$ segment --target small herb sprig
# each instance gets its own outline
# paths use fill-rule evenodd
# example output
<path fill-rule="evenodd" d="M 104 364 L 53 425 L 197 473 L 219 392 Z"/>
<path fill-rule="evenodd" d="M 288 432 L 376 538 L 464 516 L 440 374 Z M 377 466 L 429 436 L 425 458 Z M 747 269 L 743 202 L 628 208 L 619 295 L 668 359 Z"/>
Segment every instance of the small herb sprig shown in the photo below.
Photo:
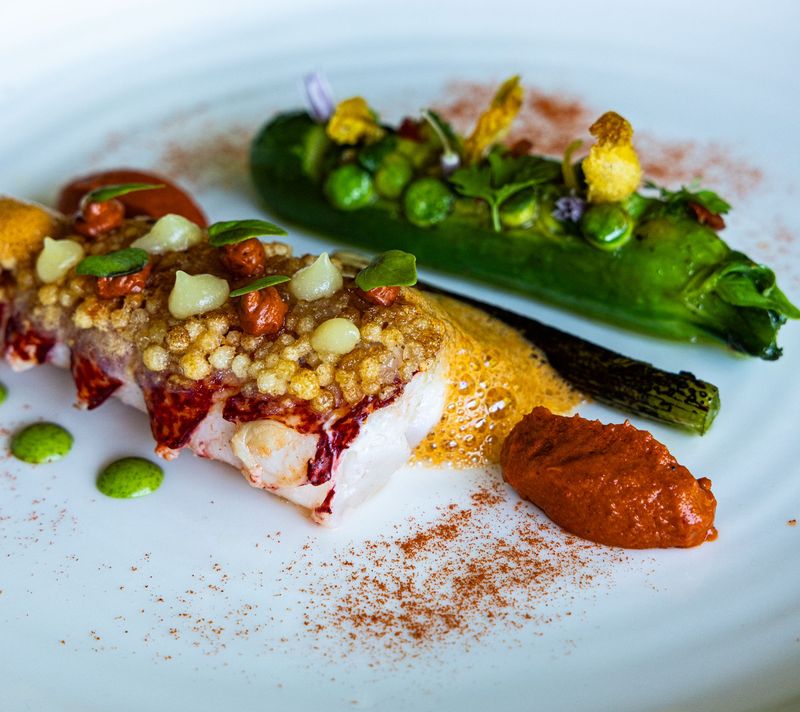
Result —
<path fill-rule="evenodd" d="M 241 287 L 231 291 L 229 295 L 232 298 L 242 296 L 251 292 L 273 286 L 290 281 L 291 277 L 284 275 L 270 275 L 261 278 Z"/>
<path fill-rule="evenodd" d="M 208 227 L 209 243 L 216 248 L 226 245 L 239 243 L 254 237 L 267 236 L 284 236 L 288 234 L 284 229 L 270 222 L 254 219 L 216 222 Z"/>
<path fill-rule="evenodd" d="M 450 181 L 459 193 L 465 196 L 482 199 L 488 204 L 491 212 L 493 230 L 497 232 L 501 232 L 500 208 L 503 203 L 518 192 L 532 186 L 552 180 L 560 175 L 560 166 L 556 163 L 528 156 L 515 157 L 505 154 L 500 150 L 494 150 L 489 153 L 487 162 L 459 169 L 450 176 Z"/>
<path fill-rule="evenodd" d="M 101 203 L 130 193 L 165 188 L 164 184 L 145 183 L 140 182 L 136 183 L 114 184 L 99 187 L 87 193 L 83 198 L 83 202 L 88 203 Z"/>
<path fill-rule="evenodd" d="M 369 264 L 356 275 L 355 280 L 356 285 L 365 292 L 380 287 L 412 286 L 417 283 L 416 257 L 412 254 L 398 250 L 390 250 L 375 256 Z"/>
<path fill-rule="evenodd" d="M 100 277 L 113 277 L 122 276 L 138 272 L 144 268 L 150 257 L 145 250 L 137 248 L 127 248 L 101 255 L 93 255 L 85 258 L 76 265 L 76 274 Z"/>
<path fill-rule="evenodd" d="M 650 189 L 657 190 L 661 199 L 671 208 L 686 208 L 689 202 L 696 203 L 714 214 L 725 214 L 731 210 L 730 204 L 713 191 L 701 188 L 697 182 L 691 183 L 687 186 L 683 186 L 677 191 L 671 191 L 651 181 L 645 181 L 645 187 Z"/>

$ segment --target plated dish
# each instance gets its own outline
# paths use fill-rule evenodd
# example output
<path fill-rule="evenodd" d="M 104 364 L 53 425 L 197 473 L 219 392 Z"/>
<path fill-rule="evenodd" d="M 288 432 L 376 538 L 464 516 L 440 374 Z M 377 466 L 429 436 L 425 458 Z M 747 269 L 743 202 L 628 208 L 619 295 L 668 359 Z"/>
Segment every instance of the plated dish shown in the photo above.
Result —
<path fill-rule="evenodd" d="M 513 502 L 511 491 L 484 513 L 470 501 L 465 482 L 446 472 L 403 471 L 348 530 L 308 529 L 293 509 L 253 490 L 231 470 L 185 456 L 167 464 L 159 494 L 134 503 L 111 501 L 93 493 L 95 476 L 110 459 L 150 452 L 148 423 L 109 401 L 102 409 L 80 414 L 41 408 L 33 394 L 47 390 L 49 403 L 71 403 L 72 382 L 47 368 L 17 376 L 5 372 L 14 429 L 39 418 L 61 422 L 75 435 L 74 450 L 55 468 L 6 465 L 16 478 L 3 512 L 14 582 L 4 585 L 4 620 L 10 623 L 9 640 L 20 641 L 8 675 L 44 702 L 56 685 L 80 698 L 68 682 L 69 658 L 96 669 L 125 689 L 117 664 L 149 677 L 154 698 L 170 699 L 164 680 L 177 676 L 193 683 L 182 687 L 197 708 L 216 694 L 263 695 L 292 706 L 317 704 L 324 695 L 334 707 L 378 697 L 407 701 L 403 688 L 426 689 L 443 704 L 455 703 L 469 710 L 490 689 L 502 707 L 517 707 L 535 684 L 544 700 L 558 688 L 578 708 L 591 709 L 590 698 L 615 699 L 601 680 L 622 681 L 619 670 L 647 683 L 630 689 L 630 709 L 686 699 L 745 687 L 769 700 L 792 689 L 779 660 L 792 661 L 791 625 L 778 628 L 746 601 L 768 601 L 770 611 L 792 611 L 781 584 L 793 578 L 768 576 L 791 558 L 792 515 L 791 462 L 774 438 L 786 437 L 784 400 L 796 342 L 791 324 L 781 331 L 782 358 L 775 363 L 730 359 L 721 350 L 678 346 L 608 330 L 505 296 L 501 305 L 674 372 L 687 368 L 720 386 L 723 402 L 719 418 L 702 439 L 635 419 L 636 426 L 652 430 L 695 475 L 713 477 L 721 538 L 696 549 L 639 557 L 602 567 L 618 578 L 607 590 L 601 583 L 590 593 L 571 581 L 565 587 L 579 602 L 566 604 L 553 587 L 530 610 L 557 614 L 559 624 L 542 627 L 528 620 L 512 634 L 498 621 L 468 654 L 456 651 L 468 635 L 453 635 L 390 672 L 384 654 L 382 672 L 368 666 L 381 656 L 350 652 L 361 674 L 312 648 L 327 645 L 325 633 L 294 639 L 293 616 L 300 622 L 308 610 L 310 626 L 326 620 L 294 601 L 320 600 L 326 562 L 364 561 L 346 551 L 391 529 L 385 551 L 419 551 L 402 511 L 437 520 L 427 502 L 454 503 L 491 523 L 482 542 L 504 533 L 500 510 Z M 165 171 L 157 152 L 148 153 L 137 126 L 157 136 L 152 103 L 131 125 L 100 110 L 81 142 L 74 138 L 80 122 L 65 123 L 62 154 L 51 157 L 48 171 L 31 150 L 30 180 L 6 181 L 4 191 L 54 205 L 57 184 L 88 169 L 132 164 Z M 271 84 L 269 102 L 249 84 L 250 98 L 232 98 L 218 116 L 221 130 L 241 119 L 253 133 L 270 112 L 296 105 L 294 82 L 305 61 Z M 609 102 L 576 77 L 562 77 L 565 89 L 587 97 L 598 115 L 608 106 L 619 106 L 641 133 L 658 131 L 663 119 L 679 137 L 700 136 L 709 122 L 640 115 L 629 105 Z M 253 196 L 240 188 L 193 190 L 212 221 L 260 216 Z M 726 241 L 773 268 L 792 297 L 791 264 L 761 252 L 741 234 L 753 206 L 736 197 L 737 210 L 725 233 Z M 371 80 L 328 68 L 338 87 L 369 96 L 377 107 L 391 107 L 391 93 Z M 49 533 L 48 509 L 63 500 L 69 507 L 58 536 L 40 535 L 39 545 L 23 538 L 35 528 L 16 514 L 35 510 Z M 129 145 L 107 150 L 98 166 L 85 160 L 99 127 L 127 127 Z M 442 97 L 446 77 L 486 74 L 452 70 L 435 75 L 423 98 L 405 97 L 396 119 Z M 307 538 L 312 549 L 307 594 L 283 573 Z M 736 649 L 735 620 L 761 631 L 747 646 L 762 662 L 745 653 L 726 665 L 719 651 Z M 318 669 L 323 660 L 335 681 L 320 681 L 318 694 L 290 672 L 302 660 Z M 232 632 L 236 613 L 245 603 L 260 605 L 247 619 L 250 639 L 210 631 L 223 623 Z M 332 252 L 340 243 L 298 235 L 296 254 Z M 44 681 L 26 663 L 38 657 L 61 660 Z M 625 417 L 592 404 L 580 410 L 588 417 L 617 422 Z M 661 680 L 665 669 L 686 682 L 680 694 Z M 267 664 L 284 688 L 267 686 L 257 671 Z M 426 271 L 422 279 L 458 292 L 459 285 Z M 770 418 L 754 419 L 747 402 L 769 405 Z M 491 291 L 462 283 L 460 289 L 485 302 Z M 655 678 L 646 662 L 659 649 L 663 674 Z M 586 551 L 583 571 L 592 571 L 600 552 Z M 585 700 L 569 682 L 577 675 L 587 683 Z M 699 658 L 707 662 L 701 675 L 682 662 Z M 528 657 L 501 642 L 517 636 Z M 358 595 L 338 598 L 365 614 Z M 493 81 L 503 77 L 513 63 L 491 69 Z M 637 93 L 640 107 L 652 105 L 646 91 Z M 445 549 L 432 559 L 448 569 Z M 734 563 L 744 558 L 751 562 L 745 575 Z M 550 663 L 530 671 L 530 657 Z M 744 446 L 752 437 L 765 445 L 750 450 Z M 37 611 L 36 623 L 24 617 L 24 609 Z M 51 613 L 38 591 L 50 592 Z M 725 129 L 708 133 L 729 141 Z M 208 84 L 194 96 L 214 94 Z M 730 591 L 723 602 L 713 591 Z M 105 688 L 107 699 L 117 701 L 114 691 Z M 215 619 L 207 629 L 199 618 Z M 45 504 L 29 504 L 43 494 Z M 182 531 L 179 542 L 168 531 Z M 96 452 L 81 447 L 93 441 Z M 626 646 L 609 643 L 624 637 Z"/>
<path fill-rule="evenodd" d="M 695 480 L 649 433 L 557 416 L 578 404 L 581 395 L 566 382 L 532 343 L 488 314 L 438 292 L 417 291 L 416 256 L 394 248 L 354 267 L 358 257 L 295 256 L 287 243 L 261 241 L 286 231 L 259 219 L 221 221 L 204 228 L 206 218 L 191 198 L 166 178 L 120 167 L 72 180 L 59 193 L 60 214 L 7 197 L 0 202 L 0 259 L 5 270 L 0 305 L 5 358 L 17 372 L 46 362 L 71 369 L 79 407 L 95 409 L 112 395 L 148 413 L 158 455 L 170 461 L 183 449 L 238 467 L 250 483 L 306 508 L 317 523 L 334 523 L 376 491 L 415 454 L 423 464 L 482 467 L 502 462 L 504 479 L 568 531 L 599 543 L 635 548 L 693 546 L 716 537 L 710 479 Z M 721 229 L 730 206 L 710 190 L 661 191 L 660 199 L 637 194 L 642 177 L 628 122 L 609 111 L 590 128 L 599 141 L 581 163 L 573 163 L 576 141 L 567 147 L 561 164 L 528 155 L 529 145 L 501 143 L 523 100 L 518 76 L 504 82 L 468 137 L 462 140 L 436 112 L 424 111 L 420 120 L 405 118 L 397 134 L 388 133 L 361 97 L 334 105 L 319 74 L 305 81 L 313 115 L 279 116 L 253 140 L 253 180 L 266 196 L 308 200 L 310 181 L 318 180 L 338 217 L 337 225 L 355 231 L 362 211 L 383 198 L 386 217 L 368 216 L 373 235 L 387 230 L 405 244 L 420 230 L 444 226 L 427 239 L 459 246 L 469 225 L 449 222 L 452 213 L 478 225 L 524 230 L 502 245 L 489 230 L 471 248 L 483 255 L 485 244 L 511 264 L 540 269 L 538 261 L 551 245 L 568 246 L 557 261 L 566 272 L 579 273 L 578 263 L 611 254 L 612 263 L 593 267 L 598 274 L 621 270 L 610 283 L 624 290 L 642 274 L 671 275 L 672 288 L 650 303 L 643 292 L 656 286 L 641 279 L 629 300 L 638 314 L 647 303 L 655 316 L 642 322 L 660 333 L 664 319 L 678 319 L 669 302 L 693 303 L 698 318 L 684 322 L 683 330 L 704 329 L 725 338 L 732 347 L 771 360 L 778 358 L 777 328 L 799 312 L 776 286 L 772 271 L 731 250 L 705 225 Z M 30 426 L 12 438 L 11 453 L 36 465 L 64 455 L 70 436 L 52 424 Z M 686 392 L 683 374 L 663 378 L 663 388 L 699 414 L 692 427 L 705 433 L 718 409 L 715 387 L 704 383 Z M 600 368 L 596 393 L 611 402 L 603 377 L 620 358 L 551 329 L 549 333 L 575 349 L 570 373 Z M 152 492 L 130 458 L 105 470 L 97 481 L 106 494 Z M 614 315 L 614 295 L 597 289 L 598 310 Z M 534 241 L 538 247 L 522 260 L 516 246 Z M 640 268 L 625 264 L 634 243 Z M 660 419 L 687 426 L 665 408 Z M 541 279 L 525 282 L 535 293 Z M 629 410 L 643 412 L 633 396 Z M 649 383 L 640 400 L 652 398 Z M 453 189 L 467 198 L 459 205 Z"/>

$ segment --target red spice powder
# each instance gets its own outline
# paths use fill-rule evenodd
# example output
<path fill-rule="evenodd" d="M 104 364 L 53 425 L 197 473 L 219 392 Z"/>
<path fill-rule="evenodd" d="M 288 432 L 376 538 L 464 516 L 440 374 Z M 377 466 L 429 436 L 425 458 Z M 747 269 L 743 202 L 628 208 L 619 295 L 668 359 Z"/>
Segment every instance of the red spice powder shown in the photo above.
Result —
<path fill-rule="evenodd" d="M 157 162 L 158 169 L 173 179 L 184 182 L 196 189 L 215 187 L 236 188 L 246 184 L 248 180 L 248 163 L 249 147 L 256 129 L 251 126 L 238 125 L 220 127 L 209 120 L 203 130 L 197 132 L 197 138 L 166 143 Z"/>
<path fill-rule="evenodd" d="M 405 520 L 377 539 L 336 547 L 332 553 L 322 554 L 315 535 L 289 560 L 268 573 L 260 569 L 229 571 L 211 554 L 206 572 L 193 572 L 169 591 L 162 588 L 148 553 L 124 567 L 125 585 L 118 582 L 126 613 L 91 628 L 90 649 L 103 653 L 109 625 L 124 636 L 137 630 L 136 642 L 158 659 L 179 658 L 188 653 L 220 658 L 220 667 L 231 663 L 225 654 L 236 654 L 238 642 L 249 639 L 260 642 L 262 654 L 298 649 L 314 653 L 307 661 L 310 669 L 317 669 L 319 657 L 338 661 L 349 651 L 365 654 L 369 666 L 390 669 L 421 655 L 436 657 L 454 647 L 466 649 L 492 634 L 512 648 L 544 634 L 547 626 L 581 613 L 600 591 L 608 592 L 619 564 L 631 561 L 625 551 L 597 546 L 566 534 L 548 522 L 530 504 L 510 498 L 506 487 L 500 484 L 474 492 L 469 503 L 442 505 L 432 521 Z M 281 550 L 280 534 L 267 535 L 264 554 L 270 559 Z M 131 609 L 130 596 L 138 596 L 142 605 Z M 298 617 L 305 625 L 297 630 Z"/>
<path fill-rule="evenodd" d="M 310 552 L 299 568 L 314 571 L 313 585 L 297 587 L 310 598 L 305 611 L 305 628 L 319 640 L 332 642 L 341 655 L 341 646 L 373 652 L 375 660 L 400 659 L 453 642 L 467 647 L 493 631 L 501 630 L 508 640 L 508 632 L 532 625 L 543 626 L 571 612 L 560 610 L 578 591 L 596 591 L 602 582 L 610 582 L 614 565 L 627 560 L 625 552 L 597 546 L 563 533 L 523 501 L 511 507 L 499 488 L 476 491 L 468 508 L 452 504 L 442 508 L 432 523 L 410 522 L 410 529 L 354 546 L 334 556 L 330 566 L 315 565 Z"/>
<path fill-rule="evenodd" d="M 753 259 L 771 266 L 776 271 L 779 284 L 785 289 L 790 286 L 789 297 L 793 299 L 800 288 L 800 262 L 797 258 L 798 252 L 798 235 L 780 219 L 767 217 L 759 218 L 758 222 L 742 232 L 736 233 L 736 241 L 731 245 L 737 248 L 746 250 Z"/>
<path fill-rule="evenodd" d="M 636 135 L 636 143 L 645 176 L 657 182 L 670 185 L 687 183 L 698 179 L 703 185 L 724 191 L 736 198 L 743 198 L 759 187 L 763 180 L 763 174 L 760 169 L 735 156 L 732 149 L 716 143 L 676 142 L 667 142 L 646 134 Z"/>

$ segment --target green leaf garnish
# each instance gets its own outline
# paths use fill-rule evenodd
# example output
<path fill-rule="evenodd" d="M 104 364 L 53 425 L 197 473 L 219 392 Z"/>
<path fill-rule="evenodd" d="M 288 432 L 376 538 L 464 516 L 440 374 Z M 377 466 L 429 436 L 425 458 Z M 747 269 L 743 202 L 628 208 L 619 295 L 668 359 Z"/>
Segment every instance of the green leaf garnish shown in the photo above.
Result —
<path fill-rule="evenodd" d="M 164 188 L 164 184 L 143 183 L 133 183 L 106 185 L 95 189 L 86 194 L 83 199 L 87 203 L 95 203 L 104 202 L 123 195 L 134 192 Z"/>
<path fill-rule="evenodd" d="M 800 318 L 800 309 L 794 306 L 777 286 L 775 274 L 771 269 L 763 265 L 733 262 L 719 270 L 706 281 L 709 288 L 713 288 L 720 297 L 728 303 L 736 306 L 768 309 L 790 318 Z"/>
<path fill-rule="evenodd" d="M 375 142 L 364 146 L 359 152 L 357 158 L 359 164 L 367 170 L 374 173 L 380 166 L 386 156 L 393 152 L 397 145 L 397 137 L 390 134 Z"/>
<path fill-rule="evenodd" d="M 254 237 L 265 236 L 284 236 L 288 234 L 284 229 L 267 221 L 253 219 L 249 220 L 238 220 L 217 222 L 208 227 L 209 243 L 215 247 L 220 247 L 225 245 L 238 243 Z"/>
<path fill-rule="evenodd" d="M 356 275 L 355 280 L 356 285 L 365 292 L 379 287 L 411 286 L 417 283 L 416 257 L 412 254 L 397 250 L 390 250 L 376 256 L 369 264 Z"/>
<path fill-rule="evenodd" d="M 683 186 L 677 191 L 671 191 L 648 180 L 644 185 L 649 188 L 658 190 L 661 198 L 669 207 L 683 210 L 689 202 L 697 203 L 713 214 L 725 214 L 731 210 L 730 204 L 713 191 L 706 189 L 694 189 L 700 187 L 693 184 L 689 186 Z"/>
<path fill-rule="evenodd" d="M 115 277 L 135 273 L 144 268 L 150 258 L 146 251 L 138 248 L 127 248 L 102 255 L 94 255 L 84 258 L 76 267 L 76 273 L 80 275 L 88 275 L 98 277 Z"/>
<path fill-rule="evenodd" d="M 237 289 L 231 291 L 229 295 L 232 298 L 241 296 L 248 293 L 272 286 L 290 281 L 291 278 L 285 275 L 271 275 L 259 279 Z"/>
<path fill-rule="evenodd" d="M 723 214 L 730 211 L 731 205 L 717 194 L 710 190 L 701 190 L 693 193 L 689 193 L 692 201 L 701 205 L 714 214 Z"/>
<path fill-rule="evenodd" d="M 499 209 L 503 202 L 518 192 L 528 187 L 557 179 L 561 173 L 560 165 L 556 162 L 531 156 L 516 157 L 505 155 L 500 151 L 494 150 L 488 156 L 488 162 L 459 169 L 452 174 L 449 179 L 459 193 L 468 197 L 480 198 L 487 202 L 491 210 L 493 229 L 500 233 L 501 227 Z"/>

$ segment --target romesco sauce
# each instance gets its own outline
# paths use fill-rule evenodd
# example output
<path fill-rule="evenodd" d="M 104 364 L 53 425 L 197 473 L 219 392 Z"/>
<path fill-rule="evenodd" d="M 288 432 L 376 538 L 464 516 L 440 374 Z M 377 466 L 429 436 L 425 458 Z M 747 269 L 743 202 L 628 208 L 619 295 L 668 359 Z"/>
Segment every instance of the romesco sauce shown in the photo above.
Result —
<path fill-rule="evenodd" d="M 188 194 L 174 183 L 160 175 L 144 171 L 123 168 L 101 171 L 76 178 L 63 186 L 58 196 L 57 209 L 67 216 L 78 210 L 81 200 L 86 193 L 103 186 L 138 182 L 160 184 L 165 187 L 159 189 L 134 192 L 115 198 L 125 206 L 125 216 L 129 218 L 143 216 L 157 219 L 171 213 L 180 215 L 202 227 L 207 227 L 207 221 L 203 212 Z"/>
<path fill-rule="evenodd" d="M 639 430 L 629 423 L 608 425 L 576 416 L 566 417 L 555 415 L 543 407 L 537 407 L 516 425 L 505 442 L 501 457 L 504 479 L 523 497 L 530 500 L 558 525 L 577 536 L 602 544 L 627 548 L 692 547 L 715 538 L 714 520 L 716 501 L 710 489 L 711 481 L 706 478 L 697 479 L 674 459 L 667 449 L 648 432 Z"/>

